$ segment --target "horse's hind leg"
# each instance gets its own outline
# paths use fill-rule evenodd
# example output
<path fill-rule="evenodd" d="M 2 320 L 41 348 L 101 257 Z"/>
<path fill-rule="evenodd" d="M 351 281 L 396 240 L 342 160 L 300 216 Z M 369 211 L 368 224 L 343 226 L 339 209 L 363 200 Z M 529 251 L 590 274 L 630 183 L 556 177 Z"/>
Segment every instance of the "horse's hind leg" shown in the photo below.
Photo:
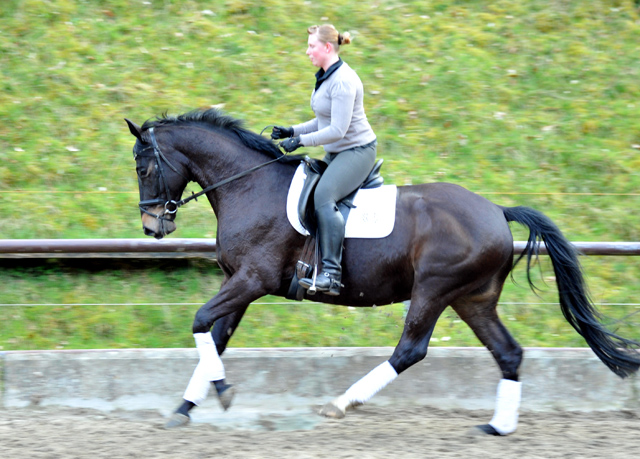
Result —
<path fill-rule="evenodd" d="M 489 424 L 478 426 L 483 432 L 494 435 L 507 435 L 516 431 L 518 419 L 518 412 L 521 395 L 521 384 L 518 380 L 518 370 L 522 361 L 523 353 L 522 349 L 509 333 L 500 320 L 497 313 L 496 308 L 503 283 L 494 282 L 490 284 L 486 289 L 476 292 L 456 301 L 452 306 L 462 320 L 466 322 L 485 346 L 489 349 L 499 366 L 502 373 L 502 378 L 498 386 L 495 410 L 494 415 Z"/>
<path fill-rule="evenodd" d="M 442 297 L 426 300 L 421 288 L 414 288 L 411 305 L 405 320 L 405 325 L 402 336 L 391 358 L 380 365 L 350 387 L 344 394 L 328 403 L 320 410 L 320 414 L 328 417 L 343 418 L 348 409 L 363 404 L 373 397 L 380 390 L 390 383 L 402 372 L 425 357 L 430 339 L 437 320 L 448 304 Z"/>

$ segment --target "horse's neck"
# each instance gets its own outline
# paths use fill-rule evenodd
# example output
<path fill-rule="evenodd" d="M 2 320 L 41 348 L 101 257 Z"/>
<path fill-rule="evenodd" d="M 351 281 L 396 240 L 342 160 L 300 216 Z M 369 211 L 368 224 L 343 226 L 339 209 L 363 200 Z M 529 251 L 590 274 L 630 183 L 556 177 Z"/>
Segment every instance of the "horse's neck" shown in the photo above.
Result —
<path fill-rule="evenodd" d="M 187 155 L 192 164 L 194 178 L 203 189 L 270 161 L 269 157 L 257 151 L 253 151 L 223 135 L 217 134 L 209 134 L 210 139 L 201 139 L 197 142 L 193 142 L 194 136 L 185 139 L 186 144 L 181 146 L 182 151 Z M 230 214 L 224 210 L 227 206 L 236 207 L 252 206 L 256 203 L 278 200 L 283 196 L 286 200 L 286 191 L 294 172 L 292 167 L 289 175 L 285 167 L 277 162 L 266 166 L 246 176 L 233 181 L 220 187 L 208 194 L 209 200 L 218 219 L 221 213 Z"/>
<path fill-rule="evenodd" d="M 246 147 L 240 145 L 223 135 L 217 134 L 208 134 L 210 135 L 197 142 L 193 142 L 188 139 L 183 152 L 188 155 L 192 163 L 200 172 L 200 180 L 211 182 L 210 184 L 241 172 L 259 164 L 261 158 L 259 153 L 255 152 L 247 151 Z"/>

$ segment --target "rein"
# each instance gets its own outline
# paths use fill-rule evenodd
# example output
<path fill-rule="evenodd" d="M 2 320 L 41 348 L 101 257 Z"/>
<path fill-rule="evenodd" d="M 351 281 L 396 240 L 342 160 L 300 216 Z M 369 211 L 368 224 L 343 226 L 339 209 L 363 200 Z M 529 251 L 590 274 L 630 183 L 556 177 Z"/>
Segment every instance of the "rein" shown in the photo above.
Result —
<path fill-rule="evenodd" d="M 209 186 L 199 192 L 178 201 L 173 200 L 169 200 L 170 195 L 168 186 L 161 163 L 163 161 L 174 171 L 189 181 L 191 181 L 180 173 L 176 167 L 172 165 L 161 151 L 155 136 L 154 128 L 150 128 L 149 132 L 155 157 L 158 163 L 158 167 L 160 174 L 160 179 L 164 184 L 166 199 L 164 203 L 164 212 L 159 215 L 153 213 L 144 208 L 147 206 L 162 204 L 162 199 L 148 200 L 139 202 L 139 207 L 142 212 L 161 220 L 168 220 L 163 215 L 170 214 L 175 214 L 180 207 L 193 200 L 197 200 L 197 198 L 209 192 L 226 184 L 248 175 L 263 167 L 278 161 L 287 154 L 286 153 L 279 157 L 256 166 L 252 168 L 234 175 Z"/>

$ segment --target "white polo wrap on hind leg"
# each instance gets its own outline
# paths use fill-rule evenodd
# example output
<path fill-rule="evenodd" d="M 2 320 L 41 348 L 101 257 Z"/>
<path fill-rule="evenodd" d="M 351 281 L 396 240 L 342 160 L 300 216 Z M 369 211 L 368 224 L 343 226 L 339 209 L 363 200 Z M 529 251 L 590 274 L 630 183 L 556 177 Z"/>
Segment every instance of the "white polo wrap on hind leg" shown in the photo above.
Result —
<path fill-rule="evenodd" d="M 388 361 L 385 361 L 370 372 L 354 384 L 341 396 L 334 402 L 343 412 L 350 406 L 360 405 L 368 401 L 378 392 L 394 380 L 399 375 Z"/>
<path fill-rule="evenodd" d="M 521 399 L 521 387 L 522 383 L 517 381 L 502 379 L 499 383 L 497 390 L 496 405 L 494 415 L 492 419 L 489 423 L 496 431 L 502 435 L 507 435 L 516 431 L 518 420 L 518 411 Z"/>
<path fill-rule="evenodd" d="M 212 381 L 217 381 L 225 378 L 225 372 L 223 364 L 219 356 L 214 342 L 211 333 L 197 333 L 193 335 L 195 339 L 196 345 L 200 358 L 199 362 L 193 374 L 185 392 L 183 398 L 199 406 L 206 398 L 210 388 Z"/>

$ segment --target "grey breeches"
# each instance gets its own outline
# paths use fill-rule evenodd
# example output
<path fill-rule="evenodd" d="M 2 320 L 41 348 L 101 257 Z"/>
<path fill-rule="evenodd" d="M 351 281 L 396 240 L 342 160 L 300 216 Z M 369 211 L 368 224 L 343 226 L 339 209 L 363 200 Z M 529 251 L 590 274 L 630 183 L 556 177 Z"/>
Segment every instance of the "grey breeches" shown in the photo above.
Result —
<path fill-rule="evenodd" d="M 314 196 L 314 204 L 316 210 L 322 206 L 330 202 L 337 202 L 355 190 L 364 180 L 372 169 L 376 159 L 377 141 L 374 141 L 369 144 L 353 148 L 337 153 L 329 153 L 325 156 L 324 161 L 330 163 L 319 181 Z"/>

